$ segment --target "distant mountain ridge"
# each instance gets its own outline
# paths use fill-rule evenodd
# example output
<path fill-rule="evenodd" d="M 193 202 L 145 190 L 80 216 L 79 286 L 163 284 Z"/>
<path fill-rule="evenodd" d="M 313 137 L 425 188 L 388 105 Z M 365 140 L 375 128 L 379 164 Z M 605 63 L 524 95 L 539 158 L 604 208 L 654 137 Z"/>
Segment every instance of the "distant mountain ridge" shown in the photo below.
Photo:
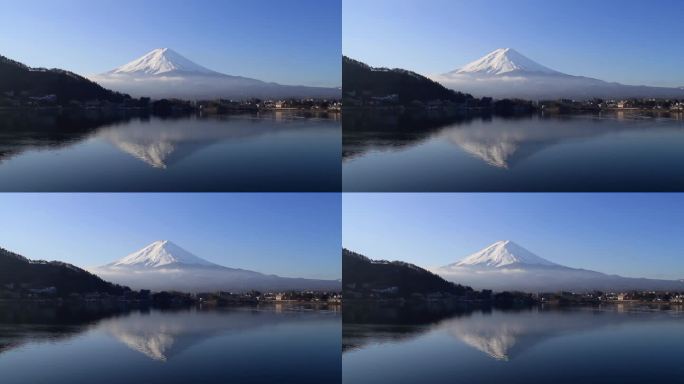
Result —
<path fill-rule="evenodd" d="M 67 70 L 57 69 L 33 68 L 0 55 L 0 93 L 9 93 L 18 96 L 25 94 L 29 97 L 41 97 L 51 95 L 55 95 L 57 103 L 64 104 L 72 100 L 80 101 L 99 100 L 106 100 L 114 102 L 122 102 L 130 96 L 108 90 L 98 84 Z"/>
<path fill-rule="evenodd" d="M 684 89 L 675 88 L 627 85 L 581 76 L 569 75 L 544 66 L 528 58 L 513 48 L 500 48 L 460 68 L 441 75 L 431 76 L 432 79 L 451 89 L 470 93 L 477 97 L 490 96 L 496 98 L 519 98 L 535 100 L 567 98 L 571 99 L 612 98 L 684 98 Z"/>
<path fill-rule="evenodd" d="M 517 290 L 527 292 L 545 292 L 564 291 L 583 292 L 596 290 L 607 291 L 651 290 L 684 291 L 684 285 L 681 281 L 638 278 L 630 278 L 583 269 L 567 267 L 542 258 L 513 242 L 506 240 L 497 242 L 455 263 L 438 268 L 433 271 L 447 280 L 472 286 L 476 289 L 492 289 L 496 291 L 504 291 Z"/>
<path fill-rule="evenodd" d="M 6 287 L 10 286 L 14 289 L 46 289 L 54 286 L 57 296 L 67 296 L 72 293 L 77 293 L 81 294 L 93 292 L 107 293 L 119 295 L 125 292 L 128 288 L 112 284 L 86 271 L 71 264 L 55 261 L 35 261 L 4 249 L 0 248 L 0 286 Z"/>
<path fill-rule="evenodd" d="M 206 260 L 197 256 L 168 240 L 158 240 L 143 248 L 118 260 L 100 267 L 91 268 L 92 272 L 107 279 L 139 289 L 194 292 L 266 290 L 306 290 L 329 291 L 340 290 L 340 281 L 281 277 L 243 269 L 226 267 Z"/>
<path fill-rule="evenodd" d="M 292 85 L 283 85 L 251 78 L 224 74 L 207 68 L 192 61 L 170 48 L 157 48 L 128 63 L 102 74 L 90 76 L 93 81 L 108 87 L 128 93 L 137 97 L 195 99 L 217 99 L 282 98 L 340 98 L 341 91 L 337 88 L 315 87 Z"/>

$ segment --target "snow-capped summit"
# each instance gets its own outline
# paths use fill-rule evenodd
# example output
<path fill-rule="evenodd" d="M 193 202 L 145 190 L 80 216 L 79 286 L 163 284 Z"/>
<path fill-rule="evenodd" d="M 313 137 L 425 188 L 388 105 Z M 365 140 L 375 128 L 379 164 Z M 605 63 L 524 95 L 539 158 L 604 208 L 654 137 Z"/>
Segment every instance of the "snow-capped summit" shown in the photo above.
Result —
<path fill-rule="evenodd" d="M 130 75 L 147 75 L 151 76 L 162 75 L 170 75 L 178 73 L 190 74 L 215 75 L 219 75 L 219 73 L 206 68 L 193 62 L 170 48 L 157 48 L 139 58 L 108 72 L 109 74 Z"/>
<path fill-rule="evenodd" d="M 284 85 L 241 76 L 235 76 L 214 71 L 195 63 L 170 48 L 157 48 L 139 58 L 106 73 L 88 76 L 88 78 L 106 88 L 125 93 L 135 97 L 149 97 L 154 99 L 173 98 L 193 100 L 222 98 L 240 100 L 255 98 L 336 98 L 341 96 L 341 89 L 292 85 Z"/>
<path fill-rule="evenodd" d="M 91 272 L 106 280 L 136 289 L 149 289 L 155 291 L 172 290 L 190 292 L 227 291 L 271 290 L 338 290 L 341 285 L 339 281 L 284 277 L 238 268 L 227 267 L 210 262 L 195 255 L 168 240 L 158 240 L 133 253 L 105 266 L 90 268 Z"/>
<path fill-rule="evenodd" d="M 109 267 L 162 268 L 172 267 L 181 265 L 186 266 L 217 267 L 221 267 L 217 265 L 192 254 L 169 240 L 160 240 L 154 242 L 138 251 L 107 265 Z"/>
<path fill-rule="evenodd" d="M 495 243 L 475 253 L 456 263 L 446 267 L 447 268 L 451 266 L 458 267 L 478 267 L 501 268 L 509 268 L 521 266 L 540 266 L 551 267 L 559 265 L 542 258 L 513 242 L 509 240 L 495 242 Z"/>
<path fill-rule="evenodd" d="M 469 64 L 451 73 L 458 74 L 475 74 L 498 75 L 511 74 L 519 72 L 545 74 L 559 74 L 561 73 L 537 63 L 511 48 L 500 48 Z"/>
<path fill-rule="evenodd" d="M 580 100 L 594 98 L 684 98 L 684 89 L 621 84 L 588 77 L 571 75 L 554 70 L 532 60 L 512 48 L 500 48 L 460 68 L 444 74 L 430 77 L 450 89 L 471 94 L 477 97 L 510 98 L 520 98 L 534 100 L 545 100 L 563 98 L 568 98 Z"/>
<path fill-rule="evenodd" d="M 550 292 L 563 290 L 581 292 L 594 290 L 611 291 L 646 290 L 684 290 L 684 285 L 681 281 L 622 277 L 584 269 L 573 268 L 552 262 L 536 255 L 511 241 L 506 240 L 497 242 L 455 263 L 433 270 L 446 280 L 480 289 L 489 289 L 500 291 Z"/>

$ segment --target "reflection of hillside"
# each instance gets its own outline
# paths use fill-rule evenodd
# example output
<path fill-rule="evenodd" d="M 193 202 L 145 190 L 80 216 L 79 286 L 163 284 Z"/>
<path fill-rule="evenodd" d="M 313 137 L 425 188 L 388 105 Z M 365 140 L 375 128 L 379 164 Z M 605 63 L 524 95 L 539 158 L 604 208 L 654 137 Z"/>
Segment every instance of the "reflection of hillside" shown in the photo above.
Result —
<path fill-rule="evenodd" d="M 342 117 L 343 131 L 343 161 L 352 159 L 373 150 L 394 150 L 416 145 L 430 138 L 444 127 L 454 123 L 468 123 L 473 117 L 462 115 L 446 115 L 438 113 L 423 112 L 418 114 L 410 113 L 397 114 L 389 112 L 385 113 L 370 111 L 364 112 L 345 112 Z"/>
<path fill-rule="evenodd" d="M 384 305 L 370 302 L 366 304 L 356 303 L 346 303 L 343 312 L 343 352 L 362 348 L 368 344 L 373 344 L 387 342 L 394 342 L 406 339 L 411 339 L 431 330 L 434 325 L 447 318 L 466 316 L 474 310 L 465 306 L 446 303 L 429 303 L 405 305 Z"/>
<path fill-rule="evenodd" d="M 117 316 L 126 312 L 123 308 L 104 308 L 98 305 L 69 305 L 59 306 L 40 303 L 25 303 L 13 305 L 0 305 L 0 354 L 28 343 L 45 342 L 51 342 L 70 338 L 88 330 L 94 324 L 106 317 Z"/>
<path fill-rule="evenodd" d="M 34 111 L 28 111 L 19 113 L 0 113 L 0 162 L 30 150 L 63 148 L 85 140 L 94 134 L 99 127 L 128 121 L 132 118 L 126 115 L 115 113 L 108 114 L 95 111 L 88 111 L 76 113 L 42 113 Z"/>

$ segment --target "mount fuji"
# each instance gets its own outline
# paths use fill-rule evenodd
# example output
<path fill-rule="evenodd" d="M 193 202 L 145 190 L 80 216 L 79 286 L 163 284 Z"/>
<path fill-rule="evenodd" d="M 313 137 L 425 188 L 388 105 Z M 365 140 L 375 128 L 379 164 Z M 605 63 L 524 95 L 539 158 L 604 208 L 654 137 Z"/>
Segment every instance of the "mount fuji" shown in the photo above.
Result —
<path fill-rule="evenodd" d="M 455 263 L 438 268 L 434 272 L 449 281 L 470 286 L 476 289 L 492 289 L 496 291 L 513 290 L 532 292 L 544 292 L 565 290 L 579 292 L 596 290 L 609 291 L 648 290 L 684 290 L 684 283 L 680 281 L 622 277 L 589 270 L 573 268 L 558 264 L 538 256 L 514 242 L 508 240 L 497 242 Z"/>
<path fill-rule="evenodd" d="M 243 269 L 230 268 L 208 261 L 193 254 L 168 240 L 160 240 L 116 261 L 100 267 L 93 268 L 89 271 L 109 281 L 114 281 L 135 289 L 149 289 L 154 291 L 171 290 L 191 292 L 208 291 L 293 290 L 338 290 L 342 287 L 339 281 L 281 277 Z"/>
<path fill-rule="evenodd" d="M 470 93 L 477 97 L 512 98 L 519 98 L 535 100 L 564 98 L 577 99 L 604 98 L 684 98 L 684 89 L 676 88 L 625 85 L 615 82 L 608 82 L 588 77 L 569 75 L 544 66 L 530 59 L 512 48 L 500 48 L 454 71 L 431 77 L 446 87 L 462 92 Z"/>
<path fill-rule="evenodd" d="M 204 67 L 188 59 L 170 48 L 160 48 L 153 50 L 139 58 L 103 74 L 90 76 L 90 80 L 97 82 L 104 87 L 126 93 L 136 97 L 196 99 L 207 99 L 224 98 L 228 99 L 308 97 L 319 98 L 338 98 L 342 94 L 338 88 L 332 88 L 284 85 L 240 76 L 227 75 Z"/>

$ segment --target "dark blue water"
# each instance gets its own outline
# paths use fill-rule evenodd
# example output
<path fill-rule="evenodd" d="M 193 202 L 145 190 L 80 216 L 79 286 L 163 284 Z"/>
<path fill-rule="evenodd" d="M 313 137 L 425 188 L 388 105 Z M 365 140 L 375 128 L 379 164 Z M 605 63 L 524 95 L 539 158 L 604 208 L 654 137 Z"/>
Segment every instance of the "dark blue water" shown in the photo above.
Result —
<path fill-rule="evenodd" d="M 680 363 L 684 348 L 684 311 L 681 307 L 665 311 L 616 307 L 600 309 L 583 308 L 559 310 L 487 311 L 475 311 L 418 320 L 399 311 L 381 319 L 349 319 L 345 305 L 343 371 L 343 382 L 356 384 L 469 383 L 653 383 L 679 382 L 684 375 L 684 366 Z"/>
<path fill-rule="evenodd" d="M 280 306 L 255 308 L 237 308 L 221 310 L 136 311 L 95 319 L 89 311 L 63 316 L 46 308 L 31 312 L 19 311 L 14 314 L 0 313 L 0 370 L 3 384 L 151 383 L 173 384 L 178 383 L 335 383 L 340 381 L 341 369 L 340 365 L 341 317 L 338 311 Z"/>
<path fill-rule="evenodd" d="M 91 115 L 40 114 L 27 112 L 0 114 L 0 191 L 303 191 L 339 191 L 341 187 L 341 124 L 330 115 L 323 117 L 305 117 L 295 114 L 275 114 L 220 117 L 190 117 L 170 119 Z"/>
<path fill-rule="evenodd" d="M 473 192 L 496 191 L 684 191 L 684 121 L 681 115 L 651 116 L 610 114 L 598 116 L 575 116 L 551 117 L 533 116 L 512 118 L 496 117 L 453 120 L 408 119 L 400 116 L 358 117 L 345 116 L 343 139 L 343 187 L 345 191 L 469 191 Z"/>

